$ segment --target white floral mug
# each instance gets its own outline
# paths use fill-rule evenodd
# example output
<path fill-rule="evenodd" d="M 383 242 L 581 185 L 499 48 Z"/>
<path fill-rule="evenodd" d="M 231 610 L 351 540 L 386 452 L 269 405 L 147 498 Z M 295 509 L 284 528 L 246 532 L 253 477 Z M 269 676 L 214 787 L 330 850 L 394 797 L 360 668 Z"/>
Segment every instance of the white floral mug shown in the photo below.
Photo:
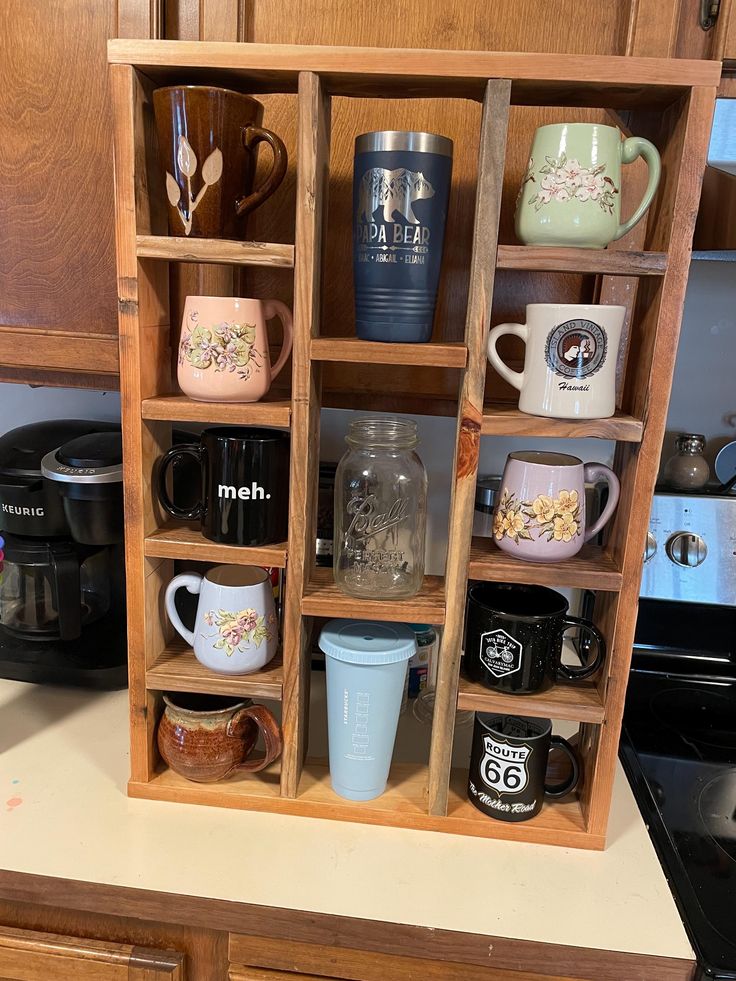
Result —
<path fill-rule="evenodd" d="M 576 555 L 584 543 L 596 536 L 613 515 L 619 499 L 620 485 L 617 477 L 607 466 L 597 463 L 584 464 L 576 457 L 559 453 L 539 451 L 512 452 L 507 459 L 494 511 L 493 538 L 500 549 L 517 558 L 535 562 L 559 562 Z M 609 489 L 608 500 L 598 520 L 588 527 L 585 510 L 585 484 L 606 481 Z"/>
<path fill-rule="evenodd" d="M 273 659 L 278 649 L 278 627 L 272 585 L 268 573 L 260 567 L 222 565 L 209 570 L 204 577 L 194 573 L 186 573 L 176 576 L 167 587 L 165 597 L 166 612 L 173 626 L 193 649 L 195 656 L 205 667 L 222 674 L 247 674 L 261 669 Z M 175 594 L 182 587 L 199 596 L 194 630 L 188 630 L 181 619 L 175 605 Z"/>
<path fill-rule="evenodd" d="M 178 359 L 178 382 L 182 391 L 195 401 L 254 402 L 263 398 L 269 390 L 272 382 L 284 366 L 292 349 L 293 323 L 291 311 L 282 301 L 229 297 L 188 296 L 185 303 Z M 276 317 L 281 320 L 283 328 L 283 345 L 276 363 L 271 367 L 266 321 Z"/>

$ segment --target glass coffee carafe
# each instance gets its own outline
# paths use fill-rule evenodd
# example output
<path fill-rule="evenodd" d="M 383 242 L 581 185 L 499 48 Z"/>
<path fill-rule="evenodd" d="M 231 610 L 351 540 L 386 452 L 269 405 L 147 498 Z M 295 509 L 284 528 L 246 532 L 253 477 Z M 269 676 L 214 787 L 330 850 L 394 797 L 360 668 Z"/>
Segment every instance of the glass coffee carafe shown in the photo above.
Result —
<path fill-rule="evenodd" d="M 427 484 L 426 471 L 414 448 L 418 445 L 417 426 L 414 421 L 388 417 L 359 419 L 351 424 L 346 440 L 349 448 L 338 465 L 335 480 L 335 516 L 334 575 L 336 584 L 346 593 L 372 599 L 397 599 L 415 595 L 421 587 L 424 574 Z"/>
<path fill-rule="evenodd" d="M 6 536 L 4 560 L 0 588 L 0 627 L 14 635 L 36 640 L 76 640 L 80 636 L 82 628 L 104 616 L 110 610 L 110 590 L 111 574 L 108 548 L 86 548 L 62 541 L 54 542 L 37 541 Z"/>

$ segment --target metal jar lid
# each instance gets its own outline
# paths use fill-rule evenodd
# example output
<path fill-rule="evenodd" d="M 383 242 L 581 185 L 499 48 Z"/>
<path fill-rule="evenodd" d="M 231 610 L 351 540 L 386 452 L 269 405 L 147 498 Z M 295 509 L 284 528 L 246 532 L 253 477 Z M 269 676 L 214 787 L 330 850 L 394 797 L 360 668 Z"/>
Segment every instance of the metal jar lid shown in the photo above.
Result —
<path fill-rule="evenodd" d="M 495 504 L 495 498 L 500 488 L 501 480 L 500 476 L 489 475 L 481 476 L 477 479 L 475 495 L 475 508 L 484 507 L 493 508 Z"/>
<path fill-rule="evenodd" d="M 453 141 L 441 135 L 417 131 L 377 131 L 359 135 L 355 141 L 355 154 L 376 151 L 409 151 L 435 153 L 450 157 L 453 155 Z"/>
<path fill-rule="evenodd" d="M 679 434 L 676 439 L 676 446 L 678 451 L 693 454 L 701 454 L 705 448 L 706 442 L 705 436 L 701 434 Z"/>

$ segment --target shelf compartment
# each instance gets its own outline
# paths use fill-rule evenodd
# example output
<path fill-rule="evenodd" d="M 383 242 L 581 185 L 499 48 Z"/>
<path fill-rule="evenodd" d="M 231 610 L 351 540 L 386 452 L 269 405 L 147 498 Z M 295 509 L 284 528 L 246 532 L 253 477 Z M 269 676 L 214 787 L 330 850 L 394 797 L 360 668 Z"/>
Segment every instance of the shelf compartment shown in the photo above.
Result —
<path fill-rule="evenodd" d="M 443 624 L 445 616 L 444 578 L 435 576 L 426 576 L 421 591 L 415 596 L 408 599 L 392 601 L 363 599 L 346 594 L 335 585 L 332 570 L 318 568 L 313 572 L 311 580 L 306 586 L 302 602 L 302 614 L 338 618 L 342 617 L 354 619 L 363 618 L 380 621 Z"/>
<path fill-rule="evenodd" d="M 667 253 L 657 252 L 638 252 L 615 249 L 596 249 L 499 245 L 497 253 L 497 268 L 511 270 L 544 271 L 567 273 L 612 275 L 636 277 L 641 276 L 663 276 L 667 270 L 668 258 Z"/>
<path fill-rule="evenodd" d="M 531 415 L 523 412 L 511 403 L 491 403 L 484 406 L 481 435 L 498 436 L 569 438 L 585 438 L 590 437 L 627 442 L 641 442 L 644 430 L 644 423 L 632 416 L 618 411 L 610 418 L 593 420 L 589 419 L 567 420 Z"/>
<path fill-rule="evenodd" d="M 197 660 L 192 650 L 182 641 L 176 640 L 171 642 L 146 672 L 146 686 L 148 690 L 204 693 L 281 700 L 283 687 L 283 662 L 281 652 L 262 670 L 246 675 L 233 675 L 219 674 L 208 669 Z"/>
<path fill-rule="evenodd" d="M 372 801 L 357 803 L 340 798 L 331 788 L 328 765 L 323 761 L 308 760 L 302 774 L 297 797 L 292 799 L 279 796 L 279 762 L 257 774 L 237 774 L 216 784 L 195 784 L 164 767 L 148 782 L 131 781 L 128 786 L 129 796 L 147 799 L 164 800 L 361 823 L 460 834 L 486 838 L 525 841 L 574 847 L 602 849 L 605 839 L 587 833 L 579 801 L 547 804 L 536 818 L 516 824 L 491 819 L 479 811 L 466 799 L 467 770 L 452 770 L 448 816 L 432 816 L 427 813 L 428 769 L 421 763 L 393 764 L 387 788 L 382 796 Z"/>
<path fill-rule="evenodd" d="M 165 526 L 144 539 L 144 555 L 151 557 L 231 564 L 241 564 L 282 568 L 286 567 L 286 543 L 256 547 L 244 547 L 217 543 L 204 537 L 196 525 L 170 521 Z"/>
<path fill-rule="evenodd" d="M 469 579 L 499 582 L 507 582 L 546 585 L 551 587 L 562 586 L 617 591 L 621 589 L 623 582 L 622 573 L 609 554 L 599 547 L 586 544 L 576 556 L 559 563 L 532 563 L 513 558 L 498 548 L 493 539 L 485 537 L 474 537 L 472 541 L 468 574 Z"/>
<path fill-rule="evenodd" d="M 193 400 L 182 394 L 169 394 L 143 400 L 141 412 L 143 419 L 178 422 L 193 422 L 207 424 L 255 425 L 288 428 L 290 424 L 291 404 L 289 400 L 266 400 L 250 403 L 206 402 Z"/>
<path fill-rule="evenodd" d="M 549 690 L 535 695 L 512 695 L 499 691 L 493 691 L 470 679 L 463 671 L 460 678 L 457 707 L 461 710 L 504 713 L 596 724 L 602 724 L 605 716 L 604 706 L 594 682 L 580 682 L 573 684 L 559 683 Z"/>
<path fill-rule="evenodd" d="M 410 366 L 457 368 L 464 368 L 467 361 L 467 346 L 463 343 L 388 343 L 341 337 L 320 337 L 312 339 L 310 350 L 312 360 L 349 363 L 384 364 Z"/>
<path fill-rule="evenodd" d="M 169 261 L 254 266 L 273 268 L 293 268 L 295 249 L 294 245 L 257 242 L 245 242 L 221 239 L 212 239 L 145 235 L 136 235 L 136 248 L 138 257 Z"/>

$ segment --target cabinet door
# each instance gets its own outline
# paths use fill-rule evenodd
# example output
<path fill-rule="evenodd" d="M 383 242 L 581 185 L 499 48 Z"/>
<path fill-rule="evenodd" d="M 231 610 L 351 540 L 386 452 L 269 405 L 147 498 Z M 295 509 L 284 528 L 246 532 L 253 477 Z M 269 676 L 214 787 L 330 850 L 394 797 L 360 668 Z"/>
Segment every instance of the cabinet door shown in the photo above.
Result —
<path fill-rule="evenodd" d="M 34 380 L 34 371 L 69 372 L 67 380 L 83 386 L 106 375 L 111 388 L 117 371 L 117 305 L 115 272 L 112 125 L 107 77 L 106 42 L 117 33 L 117 0 L 3 0 L 3 54 L 0 60 L 0 336 L 0 377 L 10 380 Z"/>
<path fill-rule="evenodd" d="M 0 981 L 116 981 L 185 981 L 183 954 L 113 943 L 0 927 Z"/>

